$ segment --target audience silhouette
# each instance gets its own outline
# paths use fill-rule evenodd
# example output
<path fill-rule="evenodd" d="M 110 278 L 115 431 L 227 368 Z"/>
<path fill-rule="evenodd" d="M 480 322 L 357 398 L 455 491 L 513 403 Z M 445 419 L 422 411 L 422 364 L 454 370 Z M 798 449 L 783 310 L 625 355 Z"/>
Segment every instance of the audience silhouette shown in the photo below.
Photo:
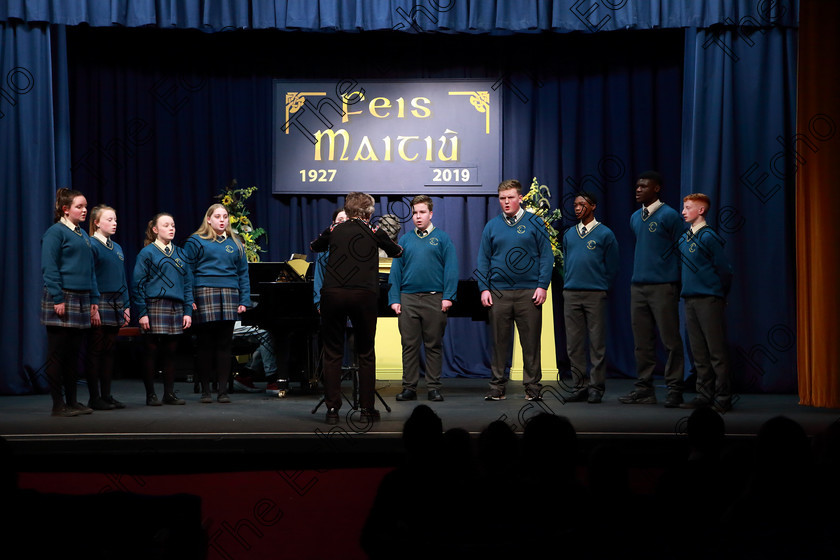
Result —
<path fill-rule="evenodd" d="M 438 540 L 442 502 L 439 493 L 439 477 L 449 469 L 440 463 L 443 447 L 443 433 L 441 420 L 428 405 L 418 405 L 404 423 L 402 440 L 405 452 L 403 465 L 385 475 L 379 487 L 370 512 L 363 528 L 360 540 L 361 547 L 371 559 L 400 558 L 412 559 L 429 557 L 439 545 Z"/>
<path fill-rule="evenodd" d="M 840 541 L 835 532 L 840 516 L 835 505 L 840 492 L 840 422 L 833 424 L 811 444 L 801 424 L 781 415 L 763 423 L 754 441 L 727 439 L 724 418 L 712 408 L 695 409 L 686 421 L 686 451 L 658 476 L 654 493 L 634 492 L 628 449 L 625 445 L 596 443 L 583 450 L 569 418 L 544 412 L 529 418 L 519 436 L 509 424 L 501 420 L 489 423 L 474 441 L 467 431 L 455 427 L 442 434 L 440 417 L 421 404 L 404 424 L 405 463 L 384 477 L 362 536 L 363 549 L 373 558 L 510 558 L 525 555 L 541 558 L 612 558 L 637 555 L 657 559 L 840 558 Z"/>
<path fill-rule="evenodd" d="M 727 438 L 724 418 L 712 408 L 695 409 L 686 421 L 685 452 L 660 473 L 653 493 L 635 491 L 627 446 L 638 442 L 582 445 L 569 418 L 544 412 L 529 418 L 520 435 L 502 419 L 488 424 L 475 439 L 464 428 L 443 429 L 442 419 L 427 405 L 418 405 L 403 425 L 403 463 L 383 477 L 361 534 L 360 545 L 371 559 L 470 558 L 585 558 L 647 557 L 657 559 L 783 559 L 840 558 L 838 498 L 840 494 L 840 421 L 810 440 L 800 423 L 781 415 L 763 422 L 755 439 Z M 100 539 L 84 550 L 84 557 L 159 558 L 199 558 L 206 552 L 206 538 L 200 525 L 200 500 L 194 496 L 138 496 L 115 492 L 106 495 L 74 496 L 42 493 L 18 488 L 16 460 L 7 441 L 0 437 L 0 499 L 8 513 L 3 536 L 39 545 L 33 554 L 74 558 L 65 546 L 89 529 Z M 50 527 L 50 540 L 36 538 L 44 526 Z"/>

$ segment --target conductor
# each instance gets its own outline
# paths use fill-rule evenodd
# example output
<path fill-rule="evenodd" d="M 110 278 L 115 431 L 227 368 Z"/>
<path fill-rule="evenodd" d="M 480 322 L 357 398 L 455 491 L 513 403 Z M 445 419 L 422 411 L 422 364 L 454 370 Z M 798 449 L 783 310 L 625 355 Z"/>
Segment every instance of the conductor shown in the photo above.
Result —
<path fill-rule="evenodd" d="M 348 316 L 354 327 L 359 372 L 359 400 L 362 420 L 377 421 L 381 413 L 374 408 L 375 388 L 375 355 L 374 346 L 377 318 L 379 248 L 383 249 L 389 257 L 397 258 L 403 254 L 403 248 L 390 239 L 383 229 L 369 225 L 374 209 L 374 198 L 366 193 L 350 192 L 346 198 L 344 207 L 348 221 L 333 224 L 325 230 L 309 245 L 314 252 L 330 251 L 325 267 L 320 302 L 324 348 L 324 368 L 325 402 L 328 408 L 326 416 L 327 424 L 338 423 L 341 403 L 340 383 L 344 346 L 344 330 Z"/>

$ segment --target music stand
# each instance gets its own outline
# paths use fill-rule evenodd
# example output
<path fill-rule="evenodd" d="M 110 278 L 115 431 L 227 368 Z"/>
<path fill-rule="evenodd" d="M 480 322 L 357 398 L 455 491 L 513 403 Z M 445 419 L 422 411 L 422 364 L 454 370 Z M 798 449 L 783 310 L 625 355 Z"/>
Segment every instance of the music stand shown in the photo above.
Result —
<path fill-rule="evenodd" d="M 345 348 L 349 345 L 352 350 L 352 363 L 348 366 L 342 366 L 342 372 L 340 381 L 352 380 L 352 401 L 342 391 L 342 396 L 351 407 L 352 410 L 359 410 L 359 404 L 358 375 L 359 371 L 357 355 L 353 338 L 352 325 L 346 328 Z M 380 401 L 387 412 L 391 413 L 391 408 L 386 402 L 374 386 L 374 391 L 375 395 Z M 325 396 L 323 395 L 311 412 L 314 415 L 320 407 L 325 401 Z M 321 356 L 319 372 L 319 377 L 323 377 L 323 349 L 320 353 Z"/>

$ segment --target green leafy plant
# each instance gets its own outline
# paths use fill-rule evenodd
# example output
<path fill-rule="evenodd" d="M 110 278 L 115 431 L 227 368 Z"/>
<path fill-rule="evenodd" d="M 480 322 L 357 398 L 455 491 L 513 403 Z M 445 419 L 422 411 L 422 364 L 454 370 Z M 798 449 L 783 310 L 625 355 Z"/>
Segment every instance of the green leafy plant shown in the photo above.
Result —
<path fill-rule="evenodd" d="M 247 188 L 239 188 L 235 179 L 216 197 L 228 210 L 231 229 L 242 239 L 248 262 L 260 262 L 259 252 L 265 252 L 256 241 L 267 233 L 263 228 L 255 228 L 249 217 L 250 213 L 246 206 L 245 202 L 258 188 L 254 186 Z"/>

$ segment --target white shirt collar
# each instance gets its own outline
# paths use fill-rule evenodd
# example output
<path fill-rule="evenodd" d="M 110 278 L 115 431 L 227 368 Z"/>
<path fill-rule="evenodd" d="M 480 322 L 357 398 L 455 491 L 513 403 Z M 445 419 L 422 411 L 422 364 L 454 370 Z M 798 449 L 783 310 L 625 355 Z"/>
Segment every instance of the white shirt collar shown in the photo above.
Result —
<path fill-rule="evenodd" d="M 648 217 L 651 215 L 662 206 L 665 204 L 660 200 L 662 199 L 657 199 L 656 201 L 647 206 L 642 206 L 643 212 L 645 208 L 647 209 L 649 213 Z"/>
<path fill-rule="evenodd" d="M 600 223 L 594 217 L 592 221 L 591 221 L 585 226 L 587 230 L 587 234 L 593 230 Z M 580 234 L 582 229 L 584 226 L 580 221 L 577 226 L 578 230 L 579 235 Z"/>
<path fill-rule="evenodd" d="M 510 217 L 503 213 L 503 217 L 506 223 L 510 224 L 514 224 L 519 221 L 525 212 L 524 208 L 520 206 L 519 210 L 517 212 L 514 216 Z M 513 221 L 511 223 L 511 217 Z"/>
<path fill-rule="evenodd" d="M 78 227 L 81 229 L 79 225 L 73 224 L 70 220 L 63 216 L 62 216 L 59 221 L 71 230 L 75 232 L 76 228 Z"/>
<path fill-rule="evenodd" d="M 107 246 L 109 243 L 109 238 L 101 234 L 100 230 L 96 229 L 98 230 L 94 232 L 93 237 L 100 241 L 102 244 Z"/>
<path fill-rule="evenodd" d="M 422 238 L 427 236 L 435 229 L 434 225 L 430 222 L 429 226 L 426 229 L 424 233 L 422 233 L 419 229 L 415 227 L 415 232 L 417 236 Z"/>
<path fill-rule="evenodd" d="M 165 253 L 166 253 L 166 249 L 167 247 L 171 247 L 174 252 L 174 243 L 170 242 L 168 245 L 164 245 L 159 239 L 155 239 L 154 243 L 159 249 Z"/>

